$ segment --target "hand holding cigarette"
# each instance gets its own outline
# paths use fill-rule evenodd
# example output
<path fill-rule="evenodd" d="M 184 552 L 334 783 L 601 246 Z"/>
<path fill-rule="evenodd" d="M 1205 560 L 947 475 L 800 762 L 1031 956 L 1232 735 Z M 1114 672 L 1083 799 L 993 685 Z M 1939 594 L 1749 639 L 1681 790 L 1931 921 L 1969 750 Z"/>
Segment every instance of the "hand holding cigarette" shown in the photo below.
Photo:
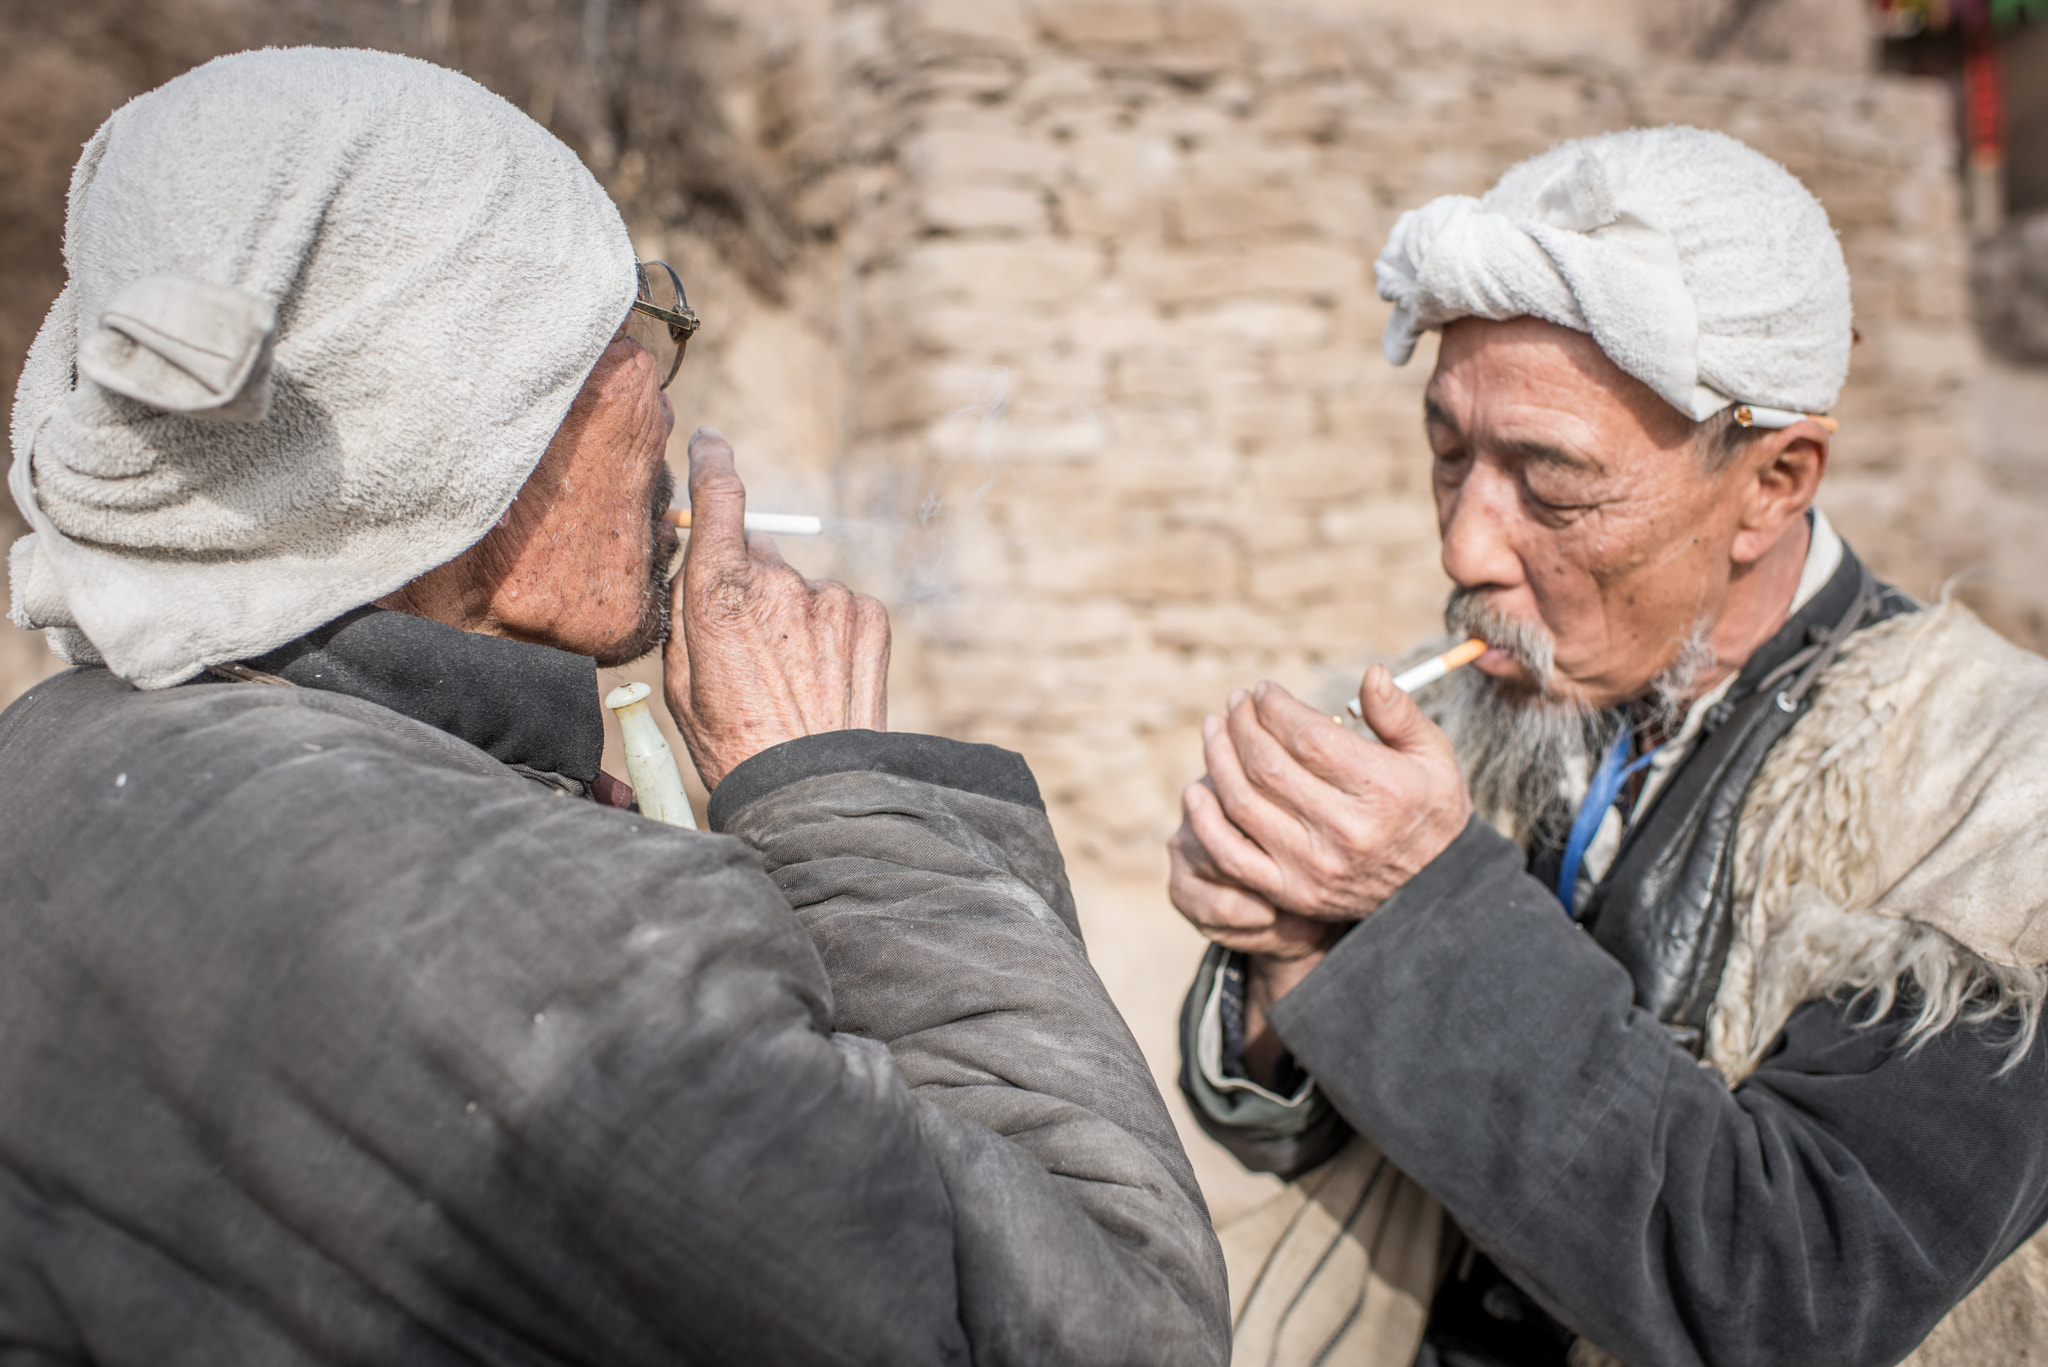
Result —
<path fill-rule="evenodd" d="M 1388 670 L 1375 665 L 1360 686 L 1360 712 L 1382 745 L 1352 733 L 1270 683 L 1231 695 L 1227 716 L 1209 716 L 1202 727 L 1209 776 L 1183 791 L 1184 824 L 1169 844 L 1169 896 L 1178 910 L 1208 938 L 1248 954 L 1243 1058 L 1250 1075 L 1265 1082 L 1281 1047 L 1266 1010 L 1314 969 L 1349 922 L 1368 916 L 1457 839 L 1473 810 L 1448 737 L 1427 719 Z M 1456 650 L 1430 663 L 1446 674 Z M 1481 653 L 1466 643 L 1463 663 Z"/>
<path fill-rule="evenodd" d="M 705 427 L 691 437 L 689 487 L 695 517 L 681 572 L 671 585 L 674 627 L 664 657 L 667 703 L 707 788 L 714 788 L 732 768 L 762 750 L 805 735 L 844 729 L 885 730 L 889 624 L 881 604 L 834 581 L 808 581 L 783 561 L 770 540 L 746 537 L 745 489 L 735 470 L 732 448 L 719 433 Z"/>
<path fill-rule="evenodd" d="M 1317 919 L 1354 920 L 1367 915 L 1447 846 L 1471 816 L 1471 804 L 1449 738 L 1400 690 L 1384 666 L 1368 670 L 1359 693 L 1365 722 L 1384 745 L 1330 724 L 1328 717 L 1270 682 L 1232 694 L 1227 715 L 1207 718 L 1203 730 L 1209 783 L 1192 785 L 1183 794 L 1187 828 L 1228 881 L 1282 910 Z"/>

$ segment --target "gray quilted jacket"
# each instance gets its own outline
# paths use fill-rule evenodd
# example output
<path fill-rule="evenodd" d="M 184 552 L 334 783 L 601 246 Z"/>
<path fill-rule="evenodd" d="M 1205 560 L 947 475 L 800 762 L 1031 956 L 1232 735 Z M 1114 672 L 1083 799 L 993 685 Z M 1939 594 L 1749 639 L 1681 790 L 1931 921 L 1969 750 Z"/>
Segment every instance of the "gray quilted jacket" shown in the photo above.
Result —
<path fill-rule="evenodd" d="M 260 662 L 300 687 L 214 681 L 139 693 L 98 668 L 57 676 L 0 715 L 0 1364 L 705 1363 L 1222 1364 L 1228 1337 L 1221 1260 L 1190 1170 L 1143 1060 L 1084 957 L 1062 864 L 1028 771 L 1014 754 L 925 737 L 849 732 L 792 742 L 737 768 L 715 795 L 712 835 L 684 832 L 582 798 L 602 743 L 589 661 L 370 610 Z"/>

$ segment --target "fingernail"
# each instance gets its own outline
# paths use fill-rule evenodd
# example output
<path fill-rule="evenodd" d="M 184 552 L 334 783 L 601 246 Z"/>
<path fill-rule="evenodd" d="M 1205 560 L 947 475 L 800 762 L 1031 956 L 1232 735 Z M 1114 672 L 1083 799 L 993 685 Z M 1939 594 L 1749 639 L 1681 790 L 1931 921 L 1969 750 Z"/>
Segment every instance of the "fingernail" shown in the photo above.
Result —
<path fill-rule="evenodd" d="M 1245 699 L 1249 694 L 1242 688 L 1237 688 L 1232 690 L 1227 700 L 1228 706 L 1231 710 L 1235 710 Z"/>
<path fill-rule="evenodd" d="M 1385 666 L 1373 666 L 1375 676 L 1371 681 L 1371 686 L 1374 696 L 1382 702 L 1389 700 L 1394 692 L 1391 675 Z"/>
<path fill-rule="evenodd" d="M 1255 688 L 1253 694 L 1256 700 L 1263 702 L 1266 698 L 1271 686 L 1269 682 L 1261 681 Z"/>
<path fill-rule="evenodd" d="M 1223 721 L 1217 714 L 1208 714 L 1202 720 L 1202 733 L 1205 740 L 1213 739 L 1220 729 Z"/>

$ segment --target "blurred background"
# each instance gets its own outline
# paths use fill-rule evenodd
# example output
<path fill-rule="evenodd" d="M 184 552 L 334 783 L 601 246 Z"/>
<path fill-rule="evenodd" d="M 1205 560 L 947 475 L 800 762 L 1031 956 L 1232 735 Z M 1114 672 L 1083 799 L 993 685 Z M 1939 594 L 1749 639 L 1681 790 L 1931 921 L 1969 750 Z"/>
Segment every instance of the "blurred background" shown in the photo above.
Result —
<path fill-rule="evenodd" d="M 2048 644 L 2048 0 L 534 0 L 0 0 L 0 397 L 8 406 L 26 347 L 60 286 L 63 195 L 80 144 L 122 102 L 219 53 L 311 42 L 405 51 L 470 73 L 575 147 L 620 203 L 641 254 L 673 262 L 705 322 L 675 388 L 679 434 L 709 422 L 734 439 L 756 509 L 826 514 L 830 535 L 782 547 L 799 564 L 885 598 L 895 611 L 894 724 L 1019 748 L 1037 771 L 1074 874 L 1094 959 L 1174 1101 L 1173 1014 L 1201 947 L 1164 900 L 1162 842 L 1177 822 L 1177 790 L 1200 771 L 1198 722 L 1232 687 L 1269 677 L 1334 704 L 1366 665 L 1436 632 L 1443 595 L 1419 417 L 1429 346 L 1403 371 L 1384 363 L 1370 264 L 1396 214 L 1442 192 L 1479 193 L 1511 163 L 1570 136 L 1673 121 L 1729 131 L 1783 162 L 1827 204 L 1849 258 L 1861 335 L 1822 505 L 1879 571 L 1922 596 L 1951 583 L 2000 630 L 2037 650 Z M 1267 1189 L 1184 1126 L 1217 1215 L 1228 1216 Z M 0 624 L 0 705 L 57 667 L 38 638 Z M 0 493 L 0 544 L 21 527 Z"/>

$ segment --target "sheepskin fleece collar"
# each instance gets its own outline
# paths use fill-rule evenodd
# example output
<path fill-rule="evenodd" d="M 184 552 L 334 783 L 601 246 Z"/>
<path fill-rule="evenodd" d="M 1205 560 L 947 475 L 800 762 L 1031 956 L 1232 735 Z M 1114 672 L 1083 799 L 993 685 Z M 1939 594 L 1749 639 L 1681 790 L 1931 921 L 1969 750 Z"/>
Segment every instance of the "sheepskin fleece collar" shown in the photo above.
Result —
<path fill-rule="evenodd" d="M 10 491 L 34 530 L 10 555 L 13 621 L 48 631 L 53 649 L 72 663 L 102 662 L 140 688 L 167 687 L 217 663 L 257 657 L 457 556 L 497 522 L 530 473 L 634 297 L 634 254 L 616 208 L 571 151 L 520 111 L 462 75 L 394 54 L 308 48 L 241 53 L 199 67 L 116 111 L 88 143 L 72 177 L 64 247 L 69 279 L 31 349 L 13 413 Z"/>
<path fill-rule="evenodd" d="M 1923 1004 L 1917 1032 L 1928 1033 L 1989 1002 L 2013 1011 L 2025 1031 L 2038 1020 L 2048 959 L 2048 697 L 2048 661 L 2001 638 L 1960 604 L 1949 602 L 1932 611 L 1904 615 L 1856 634 L 1818 682 L 1814 707 L 1774 749 L 1749 790 L 1737 838 L 1735 935 L 1707 1029 L 1707 1059 L 1733 1081 L 1748 1075 L 1792 1012 L 1804 1002 L 1846 991 L 1888 992 L 1905 981 Z"/>
<path fill-rule="evenodd" d="M 2048 988 L 2048 745 L 2048 661 L 2004 640 L 1957 603 L 1906 614 L 1856 633 L 1818 682 L 1814 706 L 1773 749 L 1749 790 L 1738 828 L 1734 940 L 1707 1025 L 1706 1060 L 1733 1086 L 1749 1075 L 1799 1005 L 1836 994 L 1868 993 L 1877 1017 L 1907 988 L 1919 1007 L 1908 1039 L 1940 1030 L 1963 1016 L 2005 1016 L 2014 1023 L 2015 1048 L 2032 1038 Z M 1903 1367 L 1965 1367 L 2036 1360 L 2048 1314 L 2048 1230 L 2021 1245 L 1936 1326 Z M 1617 1361 L 1583 1340 L 1569 1355 L 1573 1367 L 1619 1367 Z"/>
<path fill-rule="evenodd" d="M 1772 751 L 1746 799 L 1736 850 L 1737 927 L 1707 1029 L 1706 1059 L 1733 1085 L 1751 1073 L 1793 1010 L 1805 1002 L 1842 993 L 1869 993 L 1877 1016 L 1906 988 L 1919 1006 L 1910 1037 L 1936 1032 L 1963 1016 L 2005 1016 L 2015 1023 L 2015 1048 L 2032 1038 L 2048 988 L 2048 713 L 2048 661 L 2003 639 L 1952 601 L 1935 610 L 1901 616 L 1856 634 L 1820 680 L 1814 707 Z M 2021 1245 L 1935 1327 L 1904 1367 L 1965 1367 L 2036 1360 L 2048 1314 L 2048 1230 Z M 1614 1362 L 1584 1344 L 1571 1358 L 1576 1367 Z"/>

